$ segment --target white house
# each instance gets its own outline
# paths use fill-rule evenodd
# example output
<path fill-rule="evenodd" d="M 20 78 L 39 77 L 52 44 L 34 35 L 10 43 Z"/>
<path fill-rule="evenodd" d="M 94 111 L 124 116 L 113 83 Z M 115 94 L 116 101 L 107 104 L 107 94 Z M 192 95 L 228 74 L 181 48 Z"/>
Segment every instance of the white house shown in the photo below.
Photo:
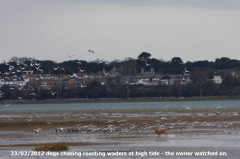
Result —
<path fill-rule="evenodd" d="M 219 71 L 215 72 L 214 77 L 214 83 L 219 84 L 221 84 L 223 79 L 221 78 L 224 76 L 228 74 L 232 75 L 234 77 L 239 78 L 239 71 L 227 70 L 217 70 Z"/>
<path fill-rule="evenodd" d="M 26 82 L 23 77 L 19 77 L 15 76 L 17 77 L 8 78 L 4 77 L 6 78 L 1 78 L 0 81 L 0 87 L 4 87 L 2 86 L 7 85 L 10 87 L 22 87 L 26 86 Z"/>

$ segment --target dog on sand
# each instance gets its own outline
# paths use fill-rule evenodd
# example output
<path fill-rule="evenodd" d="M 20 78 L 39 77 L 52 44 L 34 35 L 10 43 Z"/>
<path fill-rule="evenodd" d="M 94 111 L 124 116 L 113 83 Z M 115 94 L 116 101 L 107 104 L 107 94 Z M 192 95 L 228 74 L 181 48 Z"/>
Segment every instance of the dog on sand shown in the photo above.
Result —
<path fill-rule="evenodd" d="M 159 135 L 164 134 L 168 134 L 167 131 L 168 130 L 157 130 L 155 131 L 158 135 L 159 138 Z"/>

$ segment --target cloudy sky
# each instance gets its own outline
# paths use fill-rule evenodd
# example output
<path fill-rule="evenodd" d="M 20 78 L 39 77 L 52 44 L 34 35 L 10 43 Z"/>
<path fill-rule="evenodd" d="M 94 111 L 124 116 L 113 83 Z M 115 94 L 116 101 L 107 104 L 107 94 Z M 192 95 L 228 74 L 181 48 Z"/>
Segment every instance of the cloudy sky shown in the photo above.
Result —
<path fill-rule="evenodd" d="M 228 57 L 232 59 L 240 59 L 240 0 L 0 0 L 0 62 L 7 60 L 14 56 L 21 57 L 32 57 L 38 60 L 52 60 L 57 62 L 61 62 L 69 60 L 67 53 L 74 56 L 70 59 L 88 60 L 94 60 L 98 58 L 110 61 L 117 59 L 123 60 L 126 56 L 136 58 L 142 52 L 150 52 L 153 58 L 162 59 L 168 61 L 175 57 L 181 57 L 184 62 L 189 61 L 193 61 L 206 60 L 213 61 L 217 58 L 224 57 Z M 87 52 L 90 49 L 94 50 L 95 54 Z"/>

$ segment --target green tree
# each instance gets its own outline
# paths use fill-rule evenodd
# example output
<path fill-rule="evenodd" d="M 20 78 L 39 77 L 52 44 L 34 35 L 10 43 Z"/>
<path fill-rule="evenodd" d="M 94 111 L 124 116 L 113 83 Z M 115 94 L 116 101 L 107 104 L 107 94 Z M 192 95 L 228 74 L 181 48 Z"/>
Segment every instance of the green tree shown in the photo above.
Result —
<path fill-rule="evenodd" d="M 140 59 L 144 59 L 145 60 L 151 57 L 151 54 L 146 52 L 142 52 L 138 57 Z"/>
<path fill-rule="evenodd" d="M 183 65 L 183 62 L 181 58 L 179 57 L 173 57 L 171 61 L 171 66 L 173 67 L 177 67 L 181 65 L 182 63 Z"/>
<path fill-rule="evenodd" d="M 195 68 L 197 69 L 193 69 L 195 70 L 191 73 L 190 78 L 195 84 L 197 82 L 202 83 L 206 81 L 207 73 L 207 69 L 205 68 Z"/>

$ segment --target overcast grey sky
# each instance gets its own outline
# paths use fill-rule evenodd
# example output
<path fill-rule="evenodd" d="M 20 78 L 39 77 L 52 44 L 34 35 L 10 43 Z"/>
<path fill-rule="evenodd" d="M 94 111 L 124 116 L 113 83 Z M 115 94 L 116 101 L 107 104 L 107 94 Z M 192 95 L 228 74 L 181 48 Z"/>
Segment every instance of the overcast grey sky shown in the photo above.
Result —
<path fill-rule="evenodd" d="M 193 61 L 206 60 L 213 61 L 217 58 L 224 57 L 228 57 L 232 59 L 240 59 L 240 0 L 0 0 L 0 60 L 9 60 L 12 56 L 23 57 L 32 57 L 38 60 L 52 60 L 58 62 L 69 60 L 67 53 L 76 55 L 70 59 L 89 60 L 94 60 L 99 58 L 110 61 L 117 59 L 123 60 L 126 56 L 136 58 L 142 52 L 150 52 L 153 58 L 162 58 L 167 61 L 175 57 L 181 57 L 184 62 L 189 61 Z M 95 50 L 95 54 L 89 53 L 89 49 Z"/>

